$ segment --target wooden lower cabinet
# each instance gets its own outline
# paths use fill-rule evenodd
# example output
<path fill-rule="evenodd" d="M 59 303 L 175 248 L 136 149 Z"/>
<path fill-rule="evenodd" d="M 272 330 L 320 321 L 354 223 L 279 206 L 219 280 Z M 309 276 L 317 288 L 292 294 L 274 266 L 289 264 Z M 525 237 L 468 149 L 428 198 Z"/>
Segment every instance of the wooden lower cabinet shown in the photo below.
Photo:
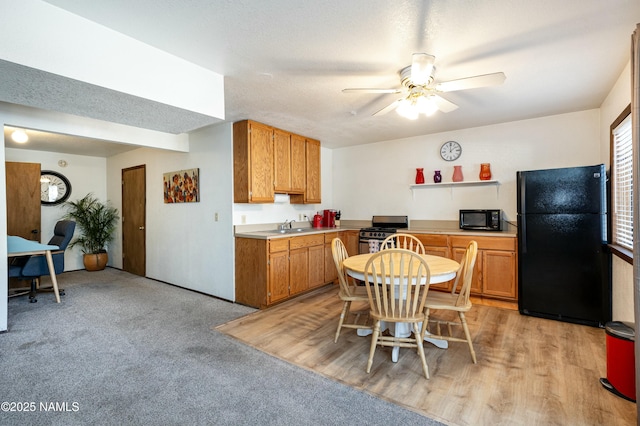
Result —
<path fill-rule="evenodd" d="M 425 247 L 425 253 L 448 258 L 451 258 L 447 235 L 437 234 L 416 234 L 415 236 L 420 240 Z M 451 291 L 452 281 L 436 284 L 430 286 L 431 289 L 435 289 L 447 291 Z"/>
<path fill-rule="evenodd" d="M 326 252 L 324 233 L 286 238 L 268 239 L 236 238 L 235 259 L 235 298 L 236 302 L 261 309 L 299 294 L 326 284 L 325 277 Z"/>
<path fill-rule="evenodd" d="M 460 260 L 469 241 L 474 240 L 478 243 L 478 252 L 472 286 L 472 294 L 482 296 L 512 300 L 517 300 L 517 261 L 516 248 L 517 242 L 515 237 L 491 237 L 471 236 L 467 237 L 459 236 L 450 236 L 450 244 L 454 253 L 454 259 Z"/>
<path fill-rule="evenodd" d="M 338 275 L 333 258 L 332 249 L 331 245 L 334 238 L 340 238 L 344 242 L 345 232 L 329 232 L 324 234 L 325 243 L 324 246 L 324 283 L 337 282 Z"/>

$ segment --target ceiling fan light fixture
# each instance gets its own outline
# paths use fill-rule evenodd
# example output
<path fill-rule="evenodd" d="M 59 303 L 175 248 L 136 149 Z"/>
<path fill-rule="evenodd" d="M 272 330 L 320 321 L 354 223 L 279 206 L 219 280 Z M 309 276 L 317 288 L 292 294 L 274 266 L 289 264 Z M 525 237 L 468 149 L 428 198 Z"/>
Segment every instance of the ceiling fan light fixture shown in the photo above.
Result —
<path fill-rule="evenodd" d="M 13 141 L 17 143 L 26 143 L 28 140 L 28 136 L 24 130 L 18 129 L 14 131 L 13 131 L 11 135 Z"/>
<path fill-rule="evenodd" d="M 430 116 L 434 114 L 438 109 L 434 96 L 420 96 L 416 102 L 416 106 L 419 112 L 425 114 L 426 116 Z"/>
<path fill-rule="evenodd" d="M 411 76 L 411 81 L 413 85 L 424 86 L 431 82 L 434 65 L 433 64 L 436 57 L 423 53 L 415 53 L 412 55 Z"/>
<path fill-rule="evenodd" d="M 404 98 L 399 104 L 396 111 L 399 115 L 408 119 L 413 120 L 417 119 L 419 115 L 419 111 L 416 105 L 413 101 L 408 98 Z"/>

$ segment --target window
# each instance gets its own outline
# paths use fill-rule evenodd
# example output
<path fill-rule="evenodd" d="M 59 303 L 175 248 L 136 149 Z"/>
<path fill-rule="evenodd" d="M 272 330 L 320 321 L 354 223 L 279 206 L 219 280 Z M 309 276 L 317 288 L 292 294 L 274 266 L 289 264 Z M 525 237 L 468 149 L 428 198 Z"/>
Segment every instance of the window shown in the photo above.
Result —
<path fill-rule="evenodd" d="M 612 243 L 632 253 L 633 247 L 633 161 L 631 121 L 630 109 L 628 106 L 611 126 L 611 173 L 612 177 L 611 196 L 611 217 Z"/>

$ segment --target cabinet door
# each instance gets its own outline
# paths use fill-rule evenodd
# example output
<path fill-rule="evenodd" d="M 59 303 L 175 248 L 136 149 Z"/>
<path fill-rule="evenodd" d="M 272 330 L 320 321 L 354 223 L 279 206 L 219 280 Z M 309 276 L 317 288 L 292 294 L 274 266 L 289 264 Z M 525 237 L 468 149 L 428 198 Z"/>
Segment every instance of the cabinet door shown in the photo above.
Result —
<path fill-rule="evenodd" d="M 306 181 L 304 203 L 317 204 L 321 203 L 321 160 L 320 141 L 310 139 L 306 139 Z"/>
<path fill-rule="evenodd" d="M 273 151 L 273 131 L 270 127 L 257 123 L 251 122 L 249 136 L 249 187 L 250 193 L 249 199 L 251 203 L 274 202 Z"/>
<path fill-rule="evenodd" d="M 476 262 L 474 268 L 471 286 L 471 294 L 477 295 L 481 295 L 482 291 L 482 280 L 481 273 L 482 269 L 481 265 L 482 261 L 482 256 L 480 250 L 476 258 Z M 461 248 L 452 248 L 453 254 L 452 258 L 460 263 L 467 249 Z"/>
<path fill-rule="evenodd" d="M 482 256 L 482 268 L 483 294 L 497 297 L 515 299 L 517 295 L 515 274 L 516 268 L 516 257 L 514 252 L 487 250 L 483 250 L 481 254 L 479 250 L 478 257 Z"/>
<path fill-rule="evenodd" d="M 322 245 L 314 246 L 308 248 L 309 264 L 308 262 L 309 272 L 309 288 L 313 288 L 321 286 L 325 283 L 325 246 L 323 243 Z"/>
<path fill-rule="evenodd" d="M 304 137 L 298 135 L 292 134 L 290 139 L 291 173 L 291 183 L 290 192 L 293 193 L 303 194 L 305 190 L 306 178 L 306 141 Z"/>
<path fill-rule="evenodd" d="M 289 251 L 283 251 L 281 252 L 273 253 L 269 255 L 269 304 L 283 299 L 289 296 Z"/>
<path fill-rule="evenodd" d="M 290 250 L 289 255 L 289 269 L 290 296 L 306 290 L 309 288 L 308 280 L 309 280 L 309 266 L 308 248 L 299 248 L 301 249 Z"/>
<path fill-rule="evenodd" d="M 274 154 L 273 153 L 274 167 L 274 188 L 275 192 L 284 193 L 288 193 L 291 189 L 292 185 L 291 174 L 291 153 L 290 134 L 274 128 L 273 138 Z"/>
<path fill-rule="evenodd" d="M 345 232 L 345 241 L 343 240 L 349 256 L 354 256 L 359 254 L 359 231 L 355 230 L 350 230 Z"/>
<path fill-rule="evenodd" d="M 449 251 L 449 247 L 441 247 L 425 246 L 425 250 L 426 254 L 428 254 L 448 258 L 450 258 Z M 446 282 L 437 284 L 430 285 L 430 290 L 433 289 L 439 290 L 450 291 L 452 287 L 454 281 L 451 280 Z M 454 260 L 460 261 L 459 260 L 454 257 Z"/>

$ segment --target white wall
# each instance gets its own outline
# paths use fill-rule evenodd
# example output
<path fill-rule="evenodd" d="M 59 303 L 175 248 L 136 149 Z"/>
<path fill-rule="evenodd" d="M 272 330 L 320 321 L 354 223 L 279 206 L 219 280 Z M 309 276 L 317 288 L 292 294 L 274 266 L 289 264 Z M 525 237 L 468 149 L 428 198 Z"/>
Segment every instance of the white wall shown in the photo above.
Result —
<path fill-rule="evenodd" d="M 602 157 L 610 167 L 610 157 L 610 127 L 613 122 L 630 103 L 631 81 L 630 62 L 625 68 L 614 86 L 601 106 L 600 138 Z M 633 266 L 613 255 L 612 272 L 612 302 L 613 320 L 635 322 L 634 308 L 633 277 Z"/>
<path fill-rule="evenodd" d="M 526 170 L 601 164 L 599 132 L 599 110 L 579 112 L 520 121 L 338 149 L 333 151 L 334 189 L 333 204 L 343 212 L 342 219 L 366 220 L 375 214 L 408 215 L 410 220 L 457 220 L 459 208 L 501 208 L 507 220 L 516 221 L 516 171 Z M 452 182 L 453 164 L 462 165 L 465 180 L 478 181 L 480 164 L 486 162 L 491 163 L 492 178 L 500 181 L 500 186 L 436 187 L 421 188 L 412 192 L 408 187 L 415 182 L 416 167 L 424 168 L 427 182 L 432 181 L 433 170 L 441 170 L 444 182 Z M 462 154 L 458 161 L 451 163 L 442 160 L 439 155 L 440 145 L 449 140 L 457 140 L 462 146 Z"/>
<path fill-rule="evenodd" d="M 15 149 L 5 148 L 5 160 L 15 162 L 40 163 L 42 170 L 51 170 L 61 173 L 69 179 L 72 190 L 69 200 L 77 200 L 92 192 L 99 200 L 106 200 L 107 194 L 106 171 L 106 162 L 105 158 L 56 153 L 41 151 L 34 151 L 23 149 Z M 42 205 L 41 210 L 41 243 L 47 243 L 53 235 L 54 224 L 66 213 L 63 205 L 51 206 Z M 84 269 L 80 247 L 75 247 L 65 251 L 65 271 Z M 62 159 L 67 162 L 67 167 L 61 168 L 57 163 Z"/>
<path fill-rule="evenodd" d="M 55 112 L 47 111 L 0 102 L 0 126 L 9 125 L 20 127 L 88 137 L 169 149 L 180 151 L 189 149 L 188 135 L 174 135 L 90 119 Z M 0 168 L 0 230 L 6 236 L 6 188 L 5 165 L 5 153 L 2 149 Z M 8 292 L 7 275 L 7 264 L 3 261 L 0 265 L 0 300 L 6 301 Z M 0 331 L 7 330 L 7 302 L 0 302 Z M 6 240 L 0 243 L 0 255 L 6 257 Z M 103 192 L 104 186 L 97 182 L 93 189 Z M 89 177 L 94 173 L 102 173 L 98 170 L 86 170 Z"/>
<path fill-rule="evenodd" d="M 190 136 L 190 153 L 178 153 L 144 148 L 112 157 L 107 160 L 108 196 L 121 211 L 121 189 L 120 185 L 122 169 L 145 164 L 146 171 L 146 276 L 230 300 L 235 299 L 233 279 L 234 249 L 232 213 L 232 124 L 224 123 L 193 132 Z M 200 187 L 200 201 L 196 203 L 164 204 L 162 181 L 163 173 L 199 167 Z M 115 267 L 122 268 L 122 242 L 118 240 L 110 250 Z M 214 220 L 218 212 L 218 221 Z"/>

